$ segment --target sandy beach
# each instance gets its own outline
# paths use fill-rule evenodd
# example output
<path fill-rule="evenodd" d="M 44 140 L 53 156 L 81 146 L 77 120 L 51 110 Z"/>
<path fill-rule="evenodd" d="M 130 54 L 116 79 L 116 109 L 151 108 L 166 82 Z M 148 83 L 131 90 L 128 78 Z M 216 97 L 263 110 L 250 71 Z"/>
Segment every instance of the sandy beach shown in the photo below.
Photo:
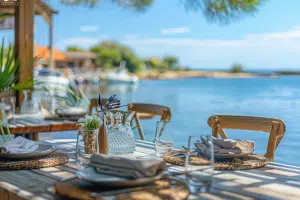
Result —
<path fill-rule="evenodd" d="M 203 77 L 206 78 L 249 78 L 264 77 L 275 78 L 279 76 L 271 74 L 266 74 L 246 73 L 237 73 L 225 72 L 217 71 L 213 72 L 201 71 L 167 71 L 165 72 L 148 72 L 140 74 L 135 74 L 142 80 L 157 80 L 170 79 L 191 78 Z"/>

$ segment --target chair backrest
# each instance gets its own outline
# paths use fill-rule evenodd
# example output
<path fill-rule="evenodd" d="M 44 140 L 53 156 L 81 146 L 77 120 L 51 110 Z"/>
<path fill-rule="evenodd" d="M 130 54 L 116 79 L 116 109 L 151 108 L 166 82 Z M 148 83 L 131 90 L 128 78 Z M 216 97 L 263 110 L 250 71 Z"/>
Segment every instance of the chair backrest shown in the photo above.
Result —
<path fill-rule="evenodd" d="M 161 116 L 161 120 L 167 121 L 165 120 L 170 120 L 172 116 L 172 112 L 170 107 L 154 104 L 138 103 L 132 103 L 128 105 L 128 110 L 130 111 L 134 111 L 136 112 L 134 117 L 140 136 L 141 139 L 144 140 L 144 135 L 141 124 L 140 123 L 140 119 L 151 119 L 155 116 Z"/>
<path fill-rule="evenodd" d="M 208 118 L 208 124 L 212 129 L 212 134 L 214 137 L 218 137 L 218 132 L 223 139 L 228 138 L 224 130 L 222 129 L 233 129 L 248 130 L 264 132 L 270 133 L 268 142 L 267 151 L 265 156 L 271 160 L 273 160 L 276 149 L 284 135 L 286 131 L 286 127 L 283 121 L 279 119 L 271 118 L 256 117 L 248 116 L 242 116 L 220 115 L 214 115 Z"/>
<path fill-rule="evenodd" d="M 97 112 L 99 111 L 98 108 L 98 99 L 96 98 L 92 99 L 90 99 L 89 113 L 92 113 L 93 109 L 95 108 Z M 102 99 L 102 104 L 105 104 L 108 100 L 109 99 Z"/>

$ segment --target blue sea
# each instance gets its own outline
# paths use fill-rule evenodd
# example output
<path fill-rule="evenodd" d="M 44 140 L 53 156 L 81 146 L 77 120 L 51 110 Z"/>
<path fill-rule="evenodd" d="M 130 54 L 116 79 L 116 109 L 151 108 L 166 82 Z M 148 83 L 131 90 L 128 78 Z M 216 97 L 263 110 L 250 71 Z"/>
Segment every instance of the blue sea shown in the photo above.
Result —
<path fill-rule="evenodd" d="M 243 78 L 239 79 L 217 78 L 197 78 L 170 80 L 149 80 L 141 81 L 138 86 L 120 85 L 89 85 L 84 88 L 86 92 L 89 96 L 97 96 L 98 93 L 108 96 L 114 93 L 119 95 L 124 104 L 132 102 L 141 102 L 161 104 L 171 107 L 173 112 L 172 123 L 172 128 L 176 147 L 186 146 L 188 135 L 193 134 L 211 134 L 211 130 L 207 124 L 208 117 L 215 114 L 242 115 L 280 118 L 286 123 L 287 131 L 276 152 L 275 161 L 280 163 L 300 165 L 300 123 L 300 76 L 284 76 L 277 78 Z M 255 140 L 255 152 L 261 154 L 265 154 L 269 135 L 270 134 L 261 132 L 233 130 L 225 130 L 230 138 Z M 158 118 L 148 121 L 142 121 L 143 128 L 146 135 L 146 139 L 152 141 L 154 137 L 155 129 L 155 125 Z M 67 132 L 54 135 L 54 138 L 76 138 L 76 132 Z"/>

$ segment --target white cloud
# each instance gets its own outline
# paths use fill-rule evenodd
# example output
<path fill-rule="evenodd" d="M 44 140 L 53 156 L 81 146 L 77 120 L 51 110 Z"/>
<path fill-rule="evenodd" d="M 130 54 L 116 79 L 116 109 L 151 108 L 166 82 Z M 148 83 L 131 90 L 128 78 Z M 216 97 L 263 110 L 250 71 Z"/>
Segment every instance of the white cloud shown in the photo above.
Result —
<path fill-rule="evenodd" d="M 251 34 L 245 37 L 245 39 L 263 40 L 281 40 L 300 39 L 300 30 L 298 29 L 292 29 L 294 30 L 283 32 L 278 32 L 262 34 Z"/>
<path fill-rule="evenodd" d="M 161 35 L 165 35 L 178 34 L 182 34 L 190 32 L 190 29 L 188 28 L 183 27 L 180 27 L 176 28 L 169 28 L 163 29 L 160 31 Z"/>
<path fill-rule="evenodd" d="M 184 65 L 189 65 L 194 67 L 209 68 L 228 68 L 234 62 L 239 62 L 250 68 L 278 68 L 287 67 L 289 68 L 296 67 L 300 68 L 300 30 L 292 29 L 290 31 L 256 34 L 249 34 L 239 39 L 232 40 L 222 39 L 211 39 L 172 37 L 144 37 L 137 35 L 131 34 L 123 36 L 120 42 L 127 45 L 131 46 L 139 56 L 146 57 L 169 55 L 176 55 L 180 58 L 180 62 Z M 88 48 L 104 39 L 108 39 L 107 35 L 96 38 L 70 38 L 59 42 L 56 46 L 62 49 L 71 44 L 76 44 L 85 48 Z"/>
<path fill-rule="evenodd" d="M 58 41 L 55 45 L 55 47 L 61 50 L 65 50 L 67 46 L 72 45 L 76 45 L 86 49 L 98 43 L 102 40 L 109 38 L 107 35 L 102 35 L 96 38 L 84 37 L 79 37 L 69 38 L 62 40 Z"/>
<path fill-rule="evenodd" d="M 100 29 L 99 28 L 98 26 L 90 25 L 86 25 L 84 26 L 80 26 L 80 30 L 83 32 L 96 32 Z"/>
<path fill-rule="evenodd" d="M 300 68 L 300 30 L 293 29 L 289 31 L 247 35 L 239 39 L 232 40 L 208 39 L 165 37 L 160 37 L 124 39 L 122 42 L 133 47 L 138 54 L 144 57 L 157 56 L 162 56 L 167 54 L 174 55 L 178 55 L 183 65 L 187 64 L 196 67 L 208 68 L 209 67 L 219 68 L 220 67 L 227 68 L 234 62 L 240 62 L 251 68 L 269 68 L 296 67 Z"/>
<path fill-rule="evenodd" d="M 126 39 L 122 42 L 137 46 L 146 45 L 160 45 L 181 46 L 216 46 L 214 47 L 221 46 L 240 46 L 251 45 L 243 41 L 235 40 L 205 40 L 189 38 L 139 38 L 137 39 Z"/>
<path fill-rule="evenodd" d="M 167 37 L 169 38 L 163 37 L 152 37 L 148 38 L 126 37 L 123 42 L 132 44 L 133 45 L 160 45 L 183 46 L 206 46 L 219 47 L 223 46 L 226 47 L 230 47 L 261 46 L 267 46 L 286 45 L 291 46 L 289 45 L 296 46 L 294 42 L 300 43 L 300 30 L 291 30 L 291 31 L 260 34 L 250 34 L 240 39 L 232 40 L 224 40 L 216 39 L 218 40 L 211 39 L 209 40 L 205 39 L 185 38 Z"/>

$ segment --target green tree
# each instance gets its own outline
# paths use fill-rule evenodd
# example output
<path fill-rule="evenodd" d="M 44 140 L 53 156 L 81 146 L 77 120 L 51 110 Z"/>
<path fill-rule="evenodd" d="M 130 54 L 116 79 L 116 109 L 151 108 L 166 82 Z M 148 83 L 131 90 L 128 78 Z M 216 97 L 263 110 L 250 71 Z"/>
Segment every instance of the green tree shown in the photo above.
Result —
<path fill-rule="evenodd" d="M 201 11 L 209 22 L 214 22 L 226 24 L 230 22 L 230 21 L 234 21 L 241 18 L 246 14 L 254 15 L 252 14 L 258 11 L 260 6 L 263 5 L 266 0 L 183 0 L 186 9 L 198 12 L 196 11 Z"/>
<path fill-rule="evenodd" d="M 107 69 L 108 67 L 106 66 L 111 66 L 111 68 L 119 66 L 119 65 L 122 60 L 126 61 L 126 67 L 129 71 L 130 72 L 137 72 L 142 70 L 142 65 L 143 63 L 141 59 L 136 56 L 132 49 L 115 41 L 104 41 L 99 44 L 94 46 L 89 50 L 98 54 L 98 60 L 95 62 L 101 66 L 102 66 Z"/>
<path fill-rule="evenodd" d="M 174 69 L 174 68 L 178 66 L 179 62 L 179 59 L 177 57 L 171 56 L 166 56 L 163 58 L 163 62 L 167 64 L 168 68 Z"/>
<path fill-rule="evenodd" d="M 153 0 L 109 0 L 112 3 L 118 6 L 133 10 L 140 11 L 144 11 L 155 1 Z M 100 0 L 60 0 L 63 4 L 71 6 L 76 5 L 81 5 L 90 7 L 94 7 L 102 1 Z"/>
<path fill-rule="evenodd" d="M 99 45 L 97 45 L 91 48 L 90 51 L 91 51 L 98 54 L 98 58 L 96 61 L 97 65 L 102 66 L 105 70 L 109 70 L 116 66 L 118 66 L 122 59 L 121 52 L 114 48 L 107 48 L 101 44 Z"/>
<path fill-rule="evenodd" d="M 5 18 L 14 16 L 14 15 L 9 13 L 1 12 L 0 15 L 0 19 L 5 19 Z"/>
<path fill-rule="evenodd" d="M 224 23 L 228 23 L 242 17 L 246 14 L 252 14 L 256 12 L 259 8 L 266 0 L 179 0 L 177 1 L 184 5 L 184 6 L 187 11 L 192 11 L 196 12 L 201 11 L 204 15 L 208 21 L 213 22 Z M 123 7 L 127 9 L 139 11 L 145 11 L 156 1 L 152 0 L 107 0 L 104 2 L 110 2 L 118 6 Z M 81 5 L 90 7 L 94 7 L 104 0 L 60 0 L 63 4 L 72 6 L 75 5 Z"/>
<path fill-rule="evenodd" d="M 236 63 L 232 65 L 231 68 L 231 72 L 234 73 L 239 73 L 243 72 L 243 65 L 238 63 Z"/>
<path fill-rule="evenodd" d="M 71 45 L 67 47 L 67 51 L 74 52 L 84 52 L 85 50 L 80 47 L 79 47 L 75 45 Z"/>
<path fill-rule="evenodd" d="M 146 66 L 151 68 L 154 69 L 158 67 L 159 60 L 157 59 L 158 60 L 151 58 L 149 59 L 144 60 L 144 62 L 146 65 Z"/>

